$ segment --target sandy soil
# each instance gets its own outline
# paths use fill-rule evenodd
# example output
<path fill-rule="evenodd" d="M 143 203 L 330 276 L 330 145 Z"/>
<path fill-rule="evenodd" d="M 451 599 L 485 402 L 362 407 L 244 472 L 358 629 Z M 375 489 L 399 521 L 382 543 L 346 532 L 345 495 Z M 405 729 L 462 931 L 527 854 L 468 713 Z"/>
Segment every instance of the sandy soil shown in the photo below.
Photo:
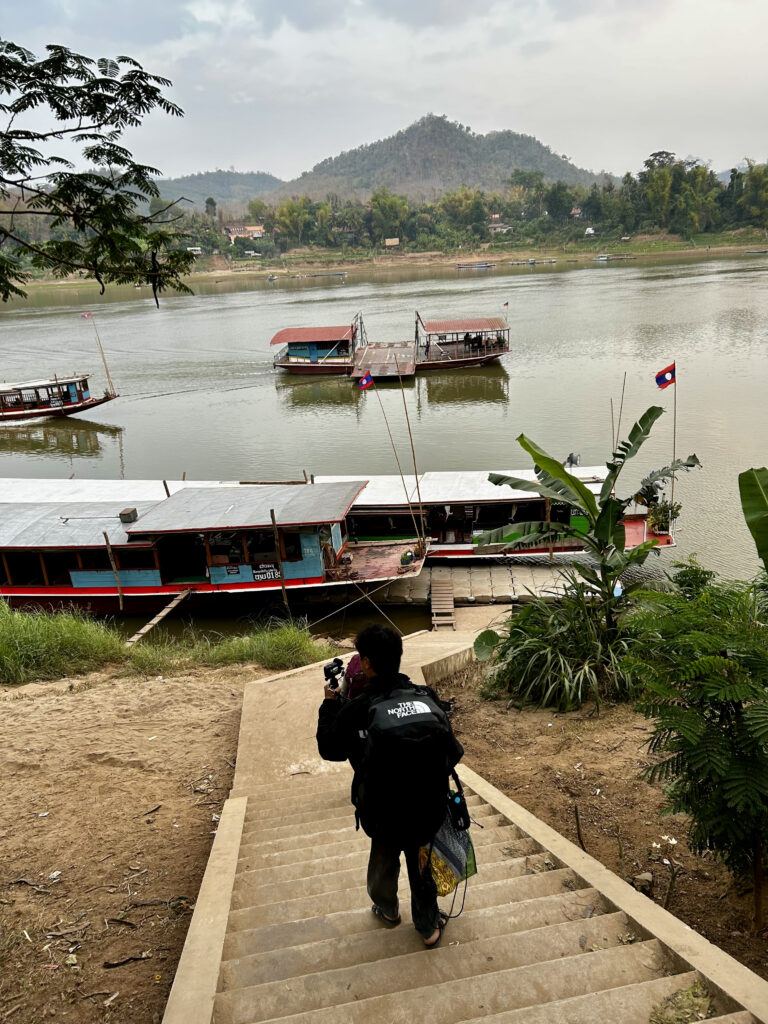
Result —
<path fill-rule="evenodd" d="M 453 726 L 466 751 L 465 762 L 499 789 L 574 842 L 578 842 L 574 807 L 578 807 L 584 846 L 589 853 L 631 883 L 636 875 L 651 871 L 653 878 L 652 898 L 663 904 L 669 886 L 670 868 L 662 863 L 664 856 L 680 866 L 667 909 L 764 978 L 768 978 L 768 930 L 756 936 L 751 931 L 752 893 L 734 884 L 725 869 L 710 858 L 691 855 L 686 843 L 686 818 L 663 816 L 661 788 L 639 781 L 638 774 L 647 763 L 644 744 L 650 733 L 646 719 L 624 706 L 604 707 L 598 717 L 589 717 L 589 708 L 562 716 L 549 711 L 505 709 L 505 702 L 481 702 L 476 693 L 479 673 L 475 670 L 449 685 L 441 683 L 440 696 L 457 698 Z M 667 834 L 678 841 L 673 848 L 661 838 Z"/>
<path fill-rule="evenodd" d="M 97 674 L 59 684 L 35 684 L 0 694 L 0 772 L 4 781 L 0 821 L 0 1021 L 29 1024 L 55 1017 L 73 1023 L 152 1024 L 161 1019 L 216 828 L 217 816 L 231 786 L 244 682 L 267 673 L 253 667 L 198 672 L 165 680 Z"/>

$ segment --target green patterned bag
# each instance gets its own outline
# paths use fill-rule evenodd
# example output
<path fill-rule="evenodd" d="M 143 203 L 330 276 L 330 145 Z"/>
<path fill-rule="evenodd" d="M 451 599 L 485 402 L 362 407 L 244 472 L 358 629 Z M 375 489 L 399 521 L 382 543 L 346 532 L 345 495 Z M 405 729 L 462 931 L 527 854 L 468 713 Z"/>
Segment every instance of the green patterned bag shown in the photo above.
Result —
<path fill-rule="evenodd" d="M 419 867 L 422 872 L 429 866 L 437 888 L 438 897 L 450 895 L 460 883 L 477 873 L 477 869 L 473 844 L 468 830 L 455 828 L 449 810 L 440 829 L 429 846 L 422 846 L 419 851 Z"/>

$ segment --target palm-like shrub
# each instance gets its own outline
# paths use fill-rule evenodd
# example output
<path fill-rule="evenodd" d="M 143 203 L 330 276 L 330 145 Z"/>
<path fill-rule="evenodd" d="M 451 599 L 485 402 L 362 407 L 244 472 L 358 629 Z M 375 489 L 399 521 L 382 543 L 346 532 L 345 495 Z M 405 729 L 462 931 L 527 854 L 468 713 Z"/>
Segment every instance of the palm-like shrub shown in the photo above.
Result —
<path fill-rule="evenodd" d="M 563 599 L 554 602 L 536 598 L 521 608 L 507 623 L 500 636 L 491 630 L 481 634 L 474 647 L 479 661 L 494 659 L 482 690 L 484 697 L 496 698 L 507 692 L 514 701 L 566 711 L 579 706 L 586 700 L 592 699 L 598 704 L 602 698 L 627 699 L 631 694 L 631 685 L 623 667 L 623 660 L 630 652 L 631 640 L 611 635 L 607 629 L 602 612 L 585 583 L 572 574 L 566 574 L 567 586 Z"/>
<path fill-rule="evenodd" d="M 648 750 L 659 758 L 643 772 L 646 780 L 663 782 L 667 812 L 690 815 L 689 842 L 694 851 L 712 850 L 735 875 L 752 871 L 754 882 L 754 916 L 757 927 L 763 920 L 763 868 L 768 836 L 768 629 L 759 621 L 760 600 L 756 587 L 746 584 L 712 585 L 691 600 L 680 594 L 643 594 L 643 606 L 633 615 L 626 629 L 635 642 L 624 664 L 630 677 L 646 691 L 638 707 L 654 723 Z"/>

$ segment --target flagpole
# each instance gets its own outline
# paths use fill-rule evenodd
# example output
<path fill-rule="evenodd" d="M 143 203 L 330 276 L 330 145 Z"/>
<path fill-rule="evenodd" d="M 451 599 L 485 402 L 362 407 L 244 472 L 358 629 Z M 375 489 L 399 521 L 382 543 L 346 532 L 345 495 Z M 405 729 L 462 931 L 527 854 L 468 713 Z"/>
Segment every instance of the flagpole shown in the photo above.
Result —
<path fill-rule="evenodd" d="M 674 465 L 676 458 L 676 435 L 677 413 L 677 388 L 676 363 L 675 361 L 674 385 L 675 389 L 673 403 L 673 445 L 672 460 Z M 675 473 L 673 470 L 671 478 L 671 500 L 670 505 L 674 507 L 675 477 Z M 672 526 L 672 521 L 670 518 L 670 530 Z"/>
<path fill-rule="evenodd" d="M 625 370 L 623 381 L 618 419 L 616 430 L 615 441 L 618 445 L 620 434 L 621 421 L 622 417 L 627 373 Z"/>

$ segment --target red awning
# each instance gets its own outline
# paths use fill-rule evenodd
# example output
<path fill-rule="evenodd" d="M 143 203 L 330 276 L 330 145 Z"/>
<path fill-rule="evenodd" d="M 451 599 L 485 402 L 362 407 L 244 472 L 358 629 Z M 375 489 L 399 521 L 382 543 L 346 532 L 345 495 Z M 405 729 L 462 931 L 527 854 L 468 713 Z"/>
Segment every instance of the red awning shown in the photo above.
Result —
<path fill-rule="evenodd" d="M 423 321 L 424 328 L 428 334 L 467 333 L 488 331 L 492 332 L 508 330 L 508 325 L 503 318 L 476 318 L 474 319 L 450 320 L 437 320 Z"/>
<path fill-rule="evenodd" d="M 322 327 L 290 328 L 283 329 L 275 334 L 270 343 L 272 345 L 282 345 L 294 343 L 312 343 L 325 342 L 336 343 L 353 339 L 356 331 L 355 325 L 349 325 Z"/>

